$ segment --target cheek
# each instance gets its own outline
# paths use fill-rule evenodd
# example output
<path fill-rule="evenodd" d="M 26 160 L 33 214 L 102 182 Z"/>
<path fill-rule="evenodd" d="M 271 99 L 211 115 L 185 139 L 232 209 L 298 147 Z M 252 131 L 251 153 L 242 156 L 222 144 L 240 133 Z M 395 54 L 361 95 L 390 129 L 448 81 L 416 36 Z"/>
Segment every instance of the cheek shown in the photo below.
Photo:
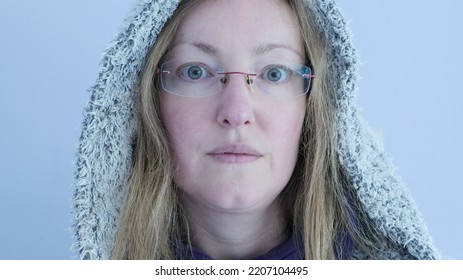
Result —
<path fill-rule="evenodd" d="M 280 149 L 287 149 L 287 151 L 292 151 L 297 150 L 300 140 L 300 136 L 304 120 L 306 110 L 305 107 L 305 103 L 299 103 L 294 104 L 290 104 L 287 106 L 281 106 L 273 112 L 278 112 L 269 117 L 271 121 L 272 133 L 274 138 Z"/>
<path fill-rule="evenodd" d="M 207 110 L 202 103 L 197 103 L 167 94 L 161 94 L 161 110 L 164 124 L 167 134 L 170 149 L 172 156 L 174 167 L 176 170 L 176 177 L 188 177 L 197 162 L 201 145 L 203 141 L 204 133 L 207 127 L 206 121 L 207 117 Z"/>
<path fill-rule="evenodd" d="M 298 157 L 301 134 L 306 110 L 305 109 L 305 103 L 301 104 L 298 103 L 293 106 L 281 106 L 277 109 L 279 113 L 271 116 L 269 124 L 271 133 L 267 136 L 273 140 L 273 151 L 274 155 L 273 162 L 273 170 L 284 170 L 285 173 L 292 173 Z"/>
<path fill-rule="evenodd" d="M 161 108 L 163 120 L 168 137 L 171 150 L 175 159 L 179 153 L 183 153 L 187 146 L 193 145 L 195 137 L 197 136 L 197 131 L 201 129 L 199 126 L 200 122 L 195 120 L 200 118 L 192 107 L 185 104 L 177 99 L 175 96 L 171 96 L 166 94 L 161 94 Z"/>

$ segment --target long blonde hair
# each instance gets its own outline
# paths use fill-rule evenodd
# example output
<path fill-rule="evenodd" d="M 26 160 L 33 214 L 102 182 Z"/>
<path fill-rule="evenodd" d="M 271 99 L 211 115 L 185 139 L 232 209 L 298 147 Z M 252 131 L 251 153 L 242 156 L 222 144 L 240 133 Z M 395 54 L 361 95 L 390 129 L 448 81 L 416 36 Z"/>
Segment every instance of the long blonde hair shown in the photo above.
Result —
<path fill-rule="evenodd" d="M 352 193 L 352 189 L 341 168 L 335 148 L 334 113 L 334 92 L 328 70 L 324 39 L 316 27 L 306 2 L 302 0 L 287 0 L 297 18 L 305 45 L 308 62 L 315 71 L 316 76 L 307 100 L 307 110 L 301 139 L 299 159 L 290 181 L 280 196 L 285 210 L 289 217 L 292 228 L 303 238 L 305 259 L 335 259 L 342 249 L 336 247 L 338 237 L 343 232 L 349 234 L 358 247 L 368 252 L 374 243 L 374 233 L 361 231 L 353 223 L 352 215 L 356 215 L 356 219 L 367 219 L 366 214 L 351 209 L 361 209 Z M 184 0 L 159 34 L 155 44 L 148 54 L 138 87 L 139 95 L 137 106 L 138 129 L 133 166 L 125 201 L 119 220 L 115 244 L 112 254 L 112 259 L 175 259 L 173 250 L 174 242 L 188 238 L 185 219 L 177 197 L 178 190 L 172 180 L 172 166 L 165 132 L 160 114 L 156 72 L 157 66 L 167 51 L 181 21 L 191 8 L 201 0 Z"/>

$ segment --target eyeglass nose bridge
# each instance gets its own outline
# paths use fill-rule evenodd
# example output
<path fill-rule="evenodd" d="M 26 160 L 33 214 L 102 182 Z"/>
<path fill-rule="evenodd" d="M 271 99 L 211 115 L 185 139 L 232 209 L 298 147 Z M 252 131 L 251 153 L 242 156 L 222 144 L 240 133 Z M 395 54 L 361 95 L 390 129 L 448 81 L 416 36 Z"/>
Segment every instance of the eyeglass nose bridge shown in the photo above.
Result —
<path fill-rule="evenodd" d="M 250 73 L 235 71 L 231 71 L 233 72 L 217 72 L 218 75 L 224 75 L 220 80 L 220 81 L 222 84 L 226 84 L 227 82 L 227 76 L 230 75 L 244 75 L 245 77 L 246 82 L 251 90 L 252 93 L 253 91 L 252 85 L 254 81 L 253 81 L 252 77 L 256 77 L 258 75 L 254 73 Z"/>

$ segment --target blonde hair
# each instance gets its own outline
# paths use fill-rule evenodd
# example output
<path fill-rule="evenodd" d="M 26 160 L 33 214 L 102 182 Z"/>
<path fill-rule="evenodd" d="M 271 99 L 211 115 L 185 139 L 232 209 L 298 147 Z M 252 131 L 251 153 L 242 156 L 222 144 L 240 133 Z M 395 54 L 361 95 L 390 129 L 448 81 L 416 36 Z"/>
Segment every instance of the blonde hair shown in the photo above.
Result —
<path fill-rule="evenodd" d="M 352 193 L 352 188 L 343 173 L 335 150 L 334 111 L 334 94 L 328 69 L 324 40 L 313 21 L 310 10 L 304 0 L 287 0 L 297 18 L 305 45 L 307 56 L 316 76 L 307 100 L 307 112 L 301 139 L 299 159 L 290 181 L 280 196 L 284 209 L 289 216 L 292 229 L 303 238 L 305 259 L 335 259 L 342 248 L 337 248 L 339 235 L 343 232 L 350 235 L 357 247 L 368 253 L 372 250 L 376 234 L 368 222 L 361 226 L 367 228 L 367 232 L 359 229 L 352 216 L 359 220 L 369 220 Z M 188 238 L 187 225 L 177 197 L 178 190 L 173 182 L 171 159 L 160 113 L 156 73 L 157 66 L 167 51 L 180 23 L 189 10 L 201 0 L 188 1 L 184 0 L 180 4 L 172 18 L 167 22 L 149 53 L 140 80 L 137 107 L 138 129 L 133 166 L 125 201 L 119 221 L 114 249 L 112 253 L 112 259 L 175 259 L 173 248 L 176 242 Z"/>

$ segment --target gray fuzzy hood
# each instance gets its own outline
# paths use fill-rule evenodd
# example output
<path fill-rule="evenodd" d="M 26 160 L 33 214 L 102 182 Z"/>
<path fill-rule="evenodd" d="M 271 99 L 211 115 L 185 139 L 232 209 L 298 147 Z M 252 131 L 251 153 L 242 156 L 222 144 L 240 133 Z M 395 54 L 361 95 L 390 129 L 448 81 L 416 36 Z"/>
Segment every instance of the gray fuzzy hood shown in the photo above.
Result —
<path fill-rule="evenodd" d="M 143 65 L 145 56 L 155 41 L 159 31 L 175 10 L 179 1 L 175 0 L 137 0 L 132 12 L 126 20 L 119 33 L 106 49 L 100 65 L 100 72 L 95 84 L 90 90 L 91 95 L 90 100 L 84 111 L 83 127 L 76 155 L 73 209 L 75 242 L 72 249 L 81 259 L 109 259 L 114 242 L 117 222 L 132 163 L 132 150 L 136 124 L 134 116 L 134 88 Z M 439 258 L 421 216 L 386 155 L 372 133 L 362 120 L 355 101 L 357 59 L 344 18 L 332 0 L 307 0 L 309 7 L 315 10 L 317 25 L 328 43 L 329 70 L 336 80 L 337 105 L 339 109 L 336 113 L 337 149 L 341 163 L 354 185 L 358 198 L 379 230 L 386 236 L 389 244 L 384 244 L 384 258 L 406 258 L 429 259 Z"/>

